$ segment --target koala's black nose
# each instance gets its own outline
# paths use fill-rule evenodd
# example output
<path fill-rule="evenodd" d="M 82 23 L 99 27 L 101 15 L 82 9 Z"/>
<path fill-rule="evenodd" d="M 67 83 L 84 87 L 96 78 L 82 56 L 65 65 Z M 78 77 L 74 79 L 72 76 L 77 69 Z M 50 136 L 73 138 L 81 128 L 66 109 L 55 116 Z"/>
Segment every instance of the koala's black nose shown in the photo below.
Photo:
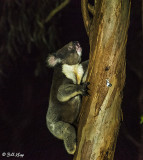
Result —
<path fill-rule="evenodd" d="M 73 41 L 73 44 L 79 46 L 80 46 L 80 45 L 78 41 Z"/>

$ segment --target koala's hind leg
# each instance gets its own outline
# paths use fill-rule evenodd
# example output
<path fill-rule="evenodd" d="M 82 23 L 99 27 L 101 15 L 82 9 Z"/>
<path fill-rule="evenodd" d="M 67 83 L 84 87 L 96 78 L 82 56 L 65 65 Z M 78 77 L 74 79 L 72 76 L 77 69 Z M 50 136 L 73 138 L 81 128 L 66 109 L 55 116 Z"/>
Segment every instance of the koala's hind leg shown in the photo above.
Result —
<path fill-rule="evenodd" d="M 75 128 L 71 125 L 62 121 L 57 121 L 59 122 L 52 122 L 52 123 L 48 125 L 48 127 L 51 133 L 56 137 L 63 140 L 64 142 L 65 147 L 68 153 L 70 154 L 74 154 L 74 153 L 76 149 L 76 133 Z"/>

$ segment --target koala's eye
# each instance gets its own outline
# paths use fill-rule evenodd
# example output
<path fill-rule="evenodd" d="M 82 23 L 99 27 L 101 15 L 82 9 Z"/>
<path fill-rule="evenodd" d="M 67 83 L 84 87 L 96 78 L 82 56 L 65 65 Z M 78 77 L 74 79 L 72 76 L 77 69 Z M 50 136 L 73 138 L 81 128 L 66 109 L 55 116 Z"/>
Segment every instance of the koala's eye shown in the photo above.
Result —
<path fill-rule="evenodd" d="M 70 51 L 74 48 L 71 46 L 69 46 L 68 49 Z"/>

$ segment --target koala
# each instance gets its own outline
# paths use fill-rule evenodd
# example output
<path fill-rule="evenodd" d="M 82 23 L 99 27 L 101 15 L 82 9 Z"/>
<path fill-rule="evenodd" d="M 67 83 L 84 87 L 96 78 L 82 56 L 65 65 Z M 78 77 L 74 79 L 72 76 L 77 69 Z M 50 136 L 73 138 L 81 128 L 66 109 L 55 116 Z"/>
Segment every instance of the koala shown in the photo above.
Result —
<path fill-rule="evenodd" d="M 88 87 L 89 83 L 85 82 L 86 80 L 87 74 L 88 60 L 82 63 L 80 63 L 81 61 L 82 49 L 80 46 L 79 42 L 75 41 L 69 43 L 62 48 L 60 49 L 56 52 L 49 55 L 47 59 L 47 63 L 49 67 L 53 67 L 54 69 L 52 84 L 50 94 L 49 105 L 48 110 L 46 116 L 46 123 L 49 130 L 54 136 L 64 141 L 64 144 L 66 149 L 69 154 L 74 154 L 74 153 L 76 149 L 76 131 L 74 125 L 76 122 L 79 113 L 81 102 L 81 96 L 85 96 L 89 95 L 88 92 Z"/>

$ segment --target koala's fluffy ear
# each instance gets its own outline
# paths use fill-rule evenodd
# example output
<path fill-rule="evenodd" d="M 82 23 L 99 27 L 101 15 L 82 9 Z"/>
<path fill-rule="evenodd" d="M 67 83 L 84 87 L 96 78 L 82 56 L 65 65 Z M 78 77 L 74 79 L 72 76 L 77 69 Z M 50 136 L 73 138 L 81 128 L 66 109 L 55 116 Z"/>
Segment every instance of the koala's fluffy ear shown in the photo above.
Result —
<path fill-rule="evenodd" d="M 61 59 L 56 57 L 54 54 L 51 54 L 47 57 L 46 62 L 49 67 L 54 67 L 59 63 L 61 63 Z"/>

